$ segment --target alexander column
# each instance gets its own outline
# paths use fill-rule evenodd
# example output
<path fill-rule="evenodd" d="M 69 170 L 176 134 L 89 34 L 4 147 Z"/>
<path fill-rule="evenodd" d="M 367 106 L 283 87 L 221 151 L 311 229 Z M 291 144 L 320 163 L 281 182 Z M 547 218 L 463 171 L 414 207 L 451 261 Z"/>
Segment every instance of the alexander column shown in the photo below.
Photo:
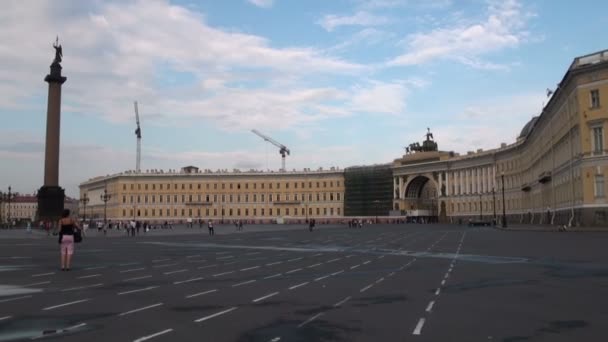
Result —
<path fill-rule="evenodd" d="M 49 84 L 47 110 L 47 122 L 46 131 L 45 154 L 44 185 L 38 190 L 38 214 L 40 219 L 45 220 L 55 220 L 60 217 L 64 207 L 64 199 L 65 195 L 64 190 L 58 185 L 59 171 L 60 124 L 61 116 L 61 94 L 62 84 L 68 79 L 61 75 L 62 48 L 57 39 L 53 46 L 55 50 L 55 57 L 53 62 L 50 67 L 50 73 L 43 79 Z"/>

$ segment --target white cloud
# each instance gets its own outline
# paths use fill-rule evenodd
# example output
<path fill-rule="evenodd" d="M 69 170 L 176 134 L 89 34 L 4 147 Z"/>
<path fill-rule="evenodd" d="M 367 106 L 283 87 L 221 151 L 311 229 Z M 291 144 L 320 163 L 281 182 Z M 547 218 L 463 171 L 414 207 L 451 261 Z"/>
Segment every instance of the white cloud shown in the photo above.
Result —
<path fill-rule="evenodd" d="M 246 0 L 250 3 L 256 6 L 264 8 L 269 8 L 273 6 L 274 0 Z"/>
<path fill-rule="evenodd" d="M 475 23 L 461 24 L 451 27 L 439 28 L 426 33 L 416 33 L 407 37 L 406 44 L 408 48 L 407 52 L 391 60 L 388 65 L 417 65 L 440 59 L 455 60 L 474 68 L 491 69 L 503 69 L 507 66 L 481 61 L 480 56 L 505 49 L 517 47 L 525 41 L 529 34 L 524 28 L 527 20 L 531 14 L 523 10 L 521 5 L 515 0 L 507 0 L 502 2 L 491 2 L 488 11 L 488 16 L 482 21 Z"/>
<path fill-rule="evenodd" d="M 377 113 L 395 115 L 404 114 L 406 106 L 406 97 L 408 93 L 408 89 L 405 84 L 398 82 L 390 83 L 374 81 L 365 86 L 355 86 L 351 102 L 351 108 L 356 112 Z"/>
<path fill-rule="evenodd" d="M 386 24 L 390 22 L 388 17 L 376 15 L 366 11 L 359 11 L 354 14 L 349 16 L 344 16 L 329 14 L 331 15 L 326 15 L 316 23 L 323 27 L 326 31 L 330 32 L 339 27 L 344 26 L 377 26 Z"/>

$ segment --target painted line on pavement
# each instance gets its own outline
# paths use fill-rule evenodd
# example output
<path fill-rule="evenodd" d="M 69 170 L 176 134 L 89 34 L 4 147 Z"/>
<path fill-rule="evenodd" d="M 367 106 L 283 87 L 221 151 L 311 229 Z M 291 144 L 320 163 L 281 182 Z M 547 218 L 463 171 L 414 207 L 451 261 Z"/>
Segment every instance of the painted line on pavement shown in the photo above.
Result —
<path fill-rule="evenodd" d="M 310 283 L 309 282 L 305 282 L 303 283 L 289 287 L 289 290 L 293 290 L 295 289 L 306 285 Z"/>
<path fill-rule="evenodd" d="M 435 292 L 435 294 L 436 296 L 440 294 L 440 290 L 442 289 L 438 288 L 437 288 Z"/>
<path fill-rule="evenodd" d="M 98 277 L 102 275 L 100 274 L 92 274 L 94 275 L 89 275 L 85 276 L 77 277 L 77 279 L 85 279 L 89 278 Z"/>
<path fill-rule="evenodd" d="M 94 267 L 90 267 L 82 269 L 85 271 L 90 270 L 92 270 L 105 268 L 108 266 L 98 266 Z"/>
<path fill-rule="evenodd" d="M 146 268 L 133 268 L 135 269 L 130 269 L 121 271 L 118 273 L 128 273 L 138 271 L 144 270 Z"/>
<path fill-rule="evenodd" d="M 203 277 L 196 277 L 198 278 L 187 279 L 189 280 L 177 281 L 173 282 L 174 286 L 175 285 L 186 283 L 192 282 L 204 279 Z"/>
<path fill-rule="evenodd" d="M 220 260 L 234 258 L 234 256 L 226 256 L 217 258 L 215 259 Z"/>
<path fill-rule="evenodd" d="M 158 303 L 152 305 L 136 309 L 125 312 L 118 314 L 118 316 L 122 316 L 145 310 L 163 305 L 163 303 Z"/>
<path fill-rule="evenodd" d="M 160 287 L 158 286 L 150 286 L 145 288 L 133 290 L 122 292 L 117 293 L 117 295 L 122 295 L 139 292 L 150 290 Z"/>
<path fill-rule="evenodd" d="M 6 320 L 12 318 L 12 316 L 3 316 L 5 317 L 0 317 L 0 321 Z"/>
<path fill-rule="evenodd" d="M 299 257 L 297 258 L 292 259 L 286 261 L 288 262 L 297 261 L 303 259 L 303 257 Z"/>
<path fill-rule="evenodd" d="M 360 264 L 356 264 L 358 265 L 356 265 L 350 267 L 351 271 L 352 269 L 356 269 L 356 268 L 360 267 Z"/>
<path fill-rule="evenodd" d="M 313 316 L 299 325 L 298 324 L 298 328 L 300 328 L 309 323 L 318 318 L 324 314 L 325 313 L 321 312 Z"/>
<path fill-rule="evenodd" d="M 125 281 L 130 281 L 143 279 L 150 278 L 153 276 L 151 275 L 145 275 L 147 276 L 142 276 L 138 277 L 130 278 L 122 280 L 122 281 L 127 282 Z"/>
<path fill-rule="evenodd" d="M 277 262 L 269 263 L 264 266 L 271 266 L 275 265 L 280 264 L 284 261 L 279 261 Z"/>
<path fill-rule="evenodd" d="M 285 272 L 285 274 L 289 274 L 297 272 L 302 270 L 302 268 L 299 268 L 295 269 Z"/>
<path fill-rule="evenodd" d="M 331 274 L 331 276 L 335 276 L 344 272 L 344 270 L 340 270 L 340 271 L 335 272 Z"/>
<path fill-rule="evenodd" d="M 344 299 L 338 302 L 333 305 L 334 307 L 338 307 L 345 303 L 346 302 L 351 299 L 351 296 L 349 296 Z"/>
<path fill-rule="evenodd" d="M 255 266 L 247 268 L 246 268 L 239 270 L 242 271 L 247 271 L 255 269 L 260 268 L 260 266 Z"/>
<path fill-rule="evenodd" d="M 172 329 L 167 329 L 150 335 L 139 338 L 133 341 L 134 342 L 142 342 L 153 338 L 158 336 L 163 335 L 172 331 L 174 330 Z"/>
<path fill-rule="evenodd" d="M 232 285 L 232 287 L 236 287 L 248 284 L 255 282 L 257 281 L 254 279 L 252 280 L 245 281 L 237 284 Z"/>
<path fill-rule="evenodd" d="M 46 273 L 43 273 L 31 275 L 31 277 L 35 277 L 46 276 L 55 274 L 55 272 L 50 272 Z"/>
<path fill-rule="evenodd" d="M 197 269 L 204 269 L 213 267 L 217 267 L 219 265 L 217 264 L 212 264 L 214 265 L 209 265 L 205 266 L 197 267 Z"/>
<path fill-rule="evenodd" d="M 425 318 L 420 318 L 420 319 L 417 324 L 412 334 L 415 335 L 420 335 L 421 333 L 421 331 L 425 323 Z"/>
<path fill-rule="evenodd" d="M 236 272 L 234 271 L 226 271 L 228 272 L 224 272 L 212 275 L 214 277 L 218 277 L 224 275 L 230 274 Z"/>
<path fill-rule="evenodd" d="M 273 274 L 275 275 L 268 276 L 262 279 L 269 279 L 281 276 L 282 274 L 283 273 L 279 273 L 277 274 Z"/>
<path fill-rule="evenodd" d="M 168 267 L 176 265 L 178 265 L 178 263 L 173 263 L 169 264 L 165 264 L 152 266 L 155 268 L 161 268 Z"/>
<path fill-rule="evenodd" d="M 435 302 L 434 300 L 430 302 L 427 307 L 425 311 L 427 312 L 431 312 L 433 306 Z"/>
<path fill-rule="evenodd" d="M 16 297 L 0 300 L 0 303 L 9 302 L 11 301 L 23 299 L 29 298 L 33 297 L 31 295 L 27 295 L 27 296 Z"/>
<path fill-rule="evenodd" d="M 254 303 L 256 303 L 268 298 L 272 297 L 280 293 L 278 292 L 273 292 L 273 293 L 260 297 L 251 301 Z"/>
<path fill-rule="evenodd" d="M 160 259 L 152 260 L 153 264 L 154 263 L 160 262 L 167 261 L 171 260 L 171 258 L 166 258 L 164 259 Z"/>
<path fill-rule="evenodd" d="M 322 263 L 319 263 L 315 264 L 312 265 L 306 267 L 308 268 L 312 268 L 322 265 Z"/>
<path fill-rule="evenodd" d="M 169 275 L 177 273 L 182 273 L 188 271 L 188 269 L 182 269 L 178 270 L 167 272 L 162 273 L 165 275 Z"/>
<path fill-rule="evenodd" d="M 65 303 L 53 306 L 48 307 L 41 309 L 44 311 L 52 310 L 58 308 L 76 304 L 88 301 L 91 299 L 84 299 L 82 300 L 81 300 Z"/>
<path fill-rule="evenodd" d="M 373 286 L 374 285 L 373 283 L 361 289 L 360 292 L 361 293 L 365 292 L 367 290 Z"/>
<path fill-rule="evenodd" d="M 334 258 L 336 259 L 332 259 L 328 261 L 326 261 L 326 263 L 330 263 L 341 260 L 343 258 Z"/>
<path fill-rule="evenodd" d="M 24 287 L 34 286 L 38 285 L 42 285 L 51 283 L 51 281 L 42 281 L 44 282 L 39 282 L 30 284 L 22 285 Z"/>
<path fill-rule="evenodd" d="M 211 315 L 207 316 L 194 320 L 194 322 L 199 323 L 210 319 L 224 314 L 228 313 L 237 309 L 237 307 L 231 307 L 231 308 L 221 311 Z"/>
<path fill-rule="evenodd" d="M 219 291 L 216 289 L 211 289 L 213 290 L 209 290 L 202 292 L 197 293 L 190 295 L 188 295 L 184 298 L 191 298 L 207 294 Z"/>
<path fill-rule="evenodd" d="M 98 287 L 105 285 L 103 283 L 99 283 L 97 284 L 90 285 L 75 287 L 69 288 L 67 289 L 63 289 L 61 292 L 77 290 L 89 288 Z"/>
<path fill-rule="evenodd" d="M 129 263 L 120 264 L 117 266 L 121 267 L 133 265 L 139 264 L 139 262 L 131 262 Z"/>

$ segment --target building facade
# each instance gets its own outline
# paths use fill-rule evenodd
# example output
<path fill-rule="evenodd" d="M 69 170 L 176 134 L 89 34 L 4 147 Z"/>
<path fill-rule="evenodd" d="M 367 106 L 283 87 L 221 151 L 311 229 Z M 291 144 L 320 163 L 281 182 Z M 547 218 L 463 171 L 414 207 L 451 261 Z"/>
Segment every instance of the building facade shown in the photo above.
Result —
<path fill-rule="evenodd" d="M 105 218 L 112 221 L 141 220 L 154 222 L 199 220 L 230 221 L 240 220 L 264 222 L 303 222 L 310 218 L 330 221 L 343 216 L 344 179 L 343 172 L 337 169 L 293 172 L 241 172 L 236 170 L 232 172 L 206 170 L 202 171 L 195 167 L 186 167 L 178 172 L 164 172 L 124 173 L 92 179 L 81 184 L 80 191 L 81 198 L 89 198 L 86 209 L 86 217 L 98 220 Z M 84 215 L 84 203 L 79 209 Z M 104 190 L 107 195 L 107 202 L 104 202 Z"/>
<path fill-rule="evenodd" d="M 13 223 L 24 222 L 32 222 L 38 219 L 38 203 L 36 195 L 18 195 L 11 199 L 10 204 L 7 200 L 0 203 L 0 223 L 7 223 L 10 219 Z M 68 197 L 66 197 L 64 201 L 64 207 L 70 209 L 74 216 L 78 216 L 78 201 Z"/>
<path fill-rule="evenodd" d="M 601 226 L 607 223 L 608 209 L 605 180 L 608 175 L 608 157 L 604 133 L 608 126 L 608 50 L 575 59 L 540 115 L 531 119 L 522 130 L 516 142 L 488 151 L 469 152 L 465 155 L 437 151 L 416 151 L 394 161 L 393 166 L 394 209 L 410 215 L 434 216 L 443 221 L 496 218 L 500 220 L 504 211 L 508 222 L 542 224 Z"/>

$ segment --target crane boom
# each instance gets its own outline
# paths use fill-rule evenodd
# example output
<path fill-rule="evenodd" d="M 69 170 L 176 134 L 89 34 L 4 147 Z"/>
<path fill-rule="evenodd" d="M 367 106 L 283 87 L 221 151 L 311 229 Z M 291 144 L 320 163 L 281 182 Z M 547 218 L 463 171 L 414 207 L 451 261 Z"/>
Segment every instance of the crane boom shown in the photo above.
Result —
<path fill-rule="evenodd" d="M 254 129 L 253 128 L 252 132 L 260 137 L 264 140 L 270 143 L 279 148 L 279 153 L 281 154 L 282 158 L 282 171 L 286 171 L 285 164 L 285 159 L 286 155 L 290 155 L 290 150 L 284 145 Z"/>
<path fill-rule="evenodd" d="M 136 172 L 140 173 L 141 167 L 140 169 L 141 163 L 141 132 L 139 116 L 138 109 L 138 104 L 136 100 L 134 103 L 134 107 L 137 127 L 135 131 L 135 134 L 137 138 L 136 160 Z"/>

